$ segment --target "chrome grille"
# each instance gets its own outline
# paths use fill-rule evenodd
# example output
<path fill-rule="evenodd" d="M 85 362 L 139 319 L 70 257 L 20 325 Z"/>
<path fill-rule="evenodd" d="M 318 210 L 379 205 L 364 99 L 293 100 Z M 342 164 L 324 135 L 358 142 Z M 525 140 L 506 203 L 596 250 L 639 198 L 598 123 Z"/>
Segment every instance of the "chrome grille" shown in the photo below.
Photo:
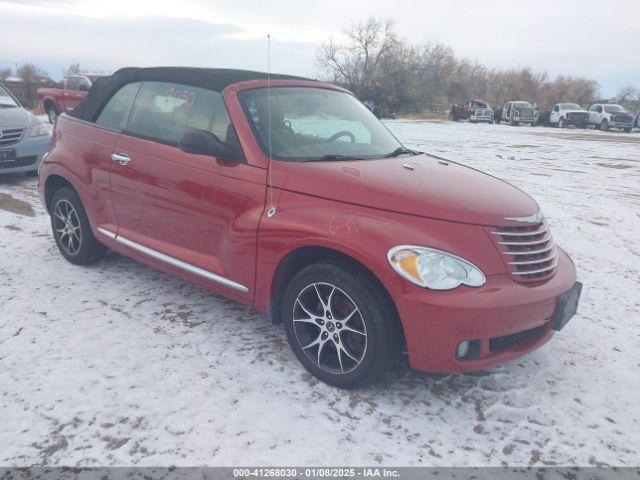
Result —
<path fill-rule="evenodd" d="M 0 130 L 0 147 L 11 145 L 19 142 L 23 135 L 25 128 L 5 128 Z"/>
<path fill-rule="evenodd" d="M 566 115 L 568 119 L 577 120 L 587 120 L 588 116 L 588 112 L 570 112 Z"/>
<path fill-rule="evenodd" d="M 619 123 L 627 123 L 631 124 L 631 123 L 633 119 L 630 115 L 624 114 L 617 114 L 619 115 L 614 115 L 613 120 L 614 122 Z"/>
<path fill-rule="evenodd" d="M 509 272 L 518 282 L 540 282 L 552 277 L 557 266 L 557 255 L 554 243 L 546 221 L 542 219 L 540 223 L 522 226 L 503 226 L 490 228 L 489 232 L 502 255 Z"/>

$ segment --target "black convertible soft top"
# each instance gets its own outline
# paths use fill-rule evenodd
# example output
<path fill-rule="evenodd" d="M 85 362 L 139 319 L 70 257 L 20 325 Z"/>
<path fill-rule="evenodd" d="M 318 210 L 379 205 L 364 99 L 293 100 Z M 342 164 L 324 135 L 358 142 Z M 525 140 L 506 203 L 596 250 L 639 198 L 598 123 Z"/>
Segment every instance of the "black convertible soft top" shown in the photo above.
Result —
<path fill-rule="evenodd" d="M 184 67 L 157 67 L 145 68 L 127 67 L 119 70 L 109 76 L 98 78 L 93 84 L 86 98 L 69 114 L 74 117 L 87 121 L 94 121 L 104 106 L 115 92 L 128 83 L 143 81 L 157 81 L 183 84 L 217 91 L 221 91 L 229 85 L 245 81 L 267 79 L 267 73 L 243 70 Z M 274 80 L 310 80 L 302 77 L 278 74 L 271 74 L 270 78 Z"/>

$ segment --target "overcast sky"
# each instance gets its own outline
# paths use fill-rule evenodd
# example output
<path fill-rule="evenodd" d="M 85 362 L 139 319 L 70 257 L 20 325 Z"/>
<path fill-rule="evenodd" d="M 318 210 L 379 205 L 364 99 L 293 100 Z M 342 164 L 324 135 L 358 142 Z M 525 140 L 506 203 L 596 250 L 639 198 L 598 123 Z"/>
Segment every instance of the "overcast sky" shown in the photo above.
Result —
<path fill-rule="evenodd" d="M 310 75 L 316 74 L 315 57 L 319 45 L 331 36 L 338 38 L 344 25 L 372 16 L 396 19 L 398 35 L 414 42 L 441 41 L 454 47 L 458 55 L 476 59 L 487 65 L 509 68 L 529 65 L 537 71 L 594 78 L 600 83 L 602 96 L 612 96 L 623 86 L 630 84 L 640 89 L 640 0 L 620 0 L 614 3 L 604 0 L 451 0 L 447 1 L 371 0 L 82 0 L 0 0 L 0 67 L 26 62 L 39 63 L 53 78 L 60 78 L 64 67 L 79 61 L 84 69 L 113 70 L 123 66 L 177 65 L 210 66 L 266 70 L 266 33 L 272 35 L 272 68 L 274 72 Z"/>

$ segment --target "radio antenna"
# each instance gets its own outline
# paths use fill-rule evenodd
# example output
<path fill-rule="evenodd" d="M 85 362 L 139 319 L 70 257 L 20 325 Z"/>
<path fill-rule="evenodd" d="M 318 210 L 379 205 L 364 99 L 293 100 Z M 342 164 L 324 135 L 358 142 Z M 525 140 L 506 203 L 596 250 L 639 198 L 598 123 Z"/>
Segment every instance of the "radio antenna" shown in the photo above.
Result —
<path fill-rule="evenodd" d="M 273 198 L 274 194 L 273 190 L 272 167 L 272 153 L 271 130 L 271 92 L 270 77 L 271 73 L 270 38 L 270 34 L 267 34 L 267 117 L 268 139 L 269 161 L 267 171 L 267 187 L 269 190 L 269 209 L 266 214 L 270 218 L 274 216 L 276 212 L 276 209 Z"/>

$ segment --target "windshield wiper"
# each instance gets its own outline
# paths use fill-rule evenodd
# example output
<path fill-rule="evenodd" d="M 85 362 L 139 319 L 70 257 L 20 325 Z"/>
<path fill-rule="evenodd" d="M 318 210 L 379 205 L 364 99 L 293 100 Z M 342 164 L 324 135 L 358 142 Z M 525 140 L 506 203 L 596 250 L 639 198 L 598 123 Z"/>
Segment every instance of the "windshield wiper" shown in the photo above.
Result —
<path fill-rule="evenodd" d="M 406 154 L 414 155 L 418 155 L 420 153 L 419 152 L 408 149 L 405 147 L 401 146 L 396 149 L 392 152 L 386 155 L 384 155 L 384 158 L 390 158 L 395 157 Z"/>
<path fill-rule="evenodd" d="M 337 154 L 328 154 L 321 157 L 311 159 L 306 161 L 312 162 L 315 161 L 321 161 L 342 160 L 353 160 L 360 159 L 357 157 L 349 156 Z"/>

